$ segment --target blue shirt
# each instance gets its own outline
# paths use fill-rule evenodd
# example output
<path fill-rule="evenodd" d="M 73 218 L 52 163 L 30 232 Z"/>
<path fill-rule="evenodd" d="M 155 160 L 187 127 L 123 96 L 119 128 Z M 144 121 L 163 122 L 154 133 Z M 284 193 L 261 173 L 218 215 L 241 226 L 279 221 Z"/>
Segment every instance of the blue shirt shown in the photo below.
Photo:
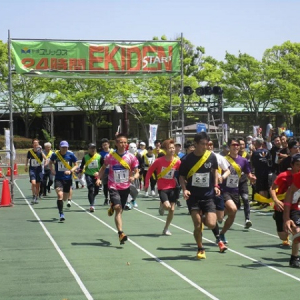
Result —
<path fill-rule="evenodd" d="M 68 170 L 64 165 L 58 158 L 55 152 L 51 155 L 50 160 L 55 163 L 55 173 L 56 171 L 55 179 L 60 180 L 71 180 L 72 178 L 72 174 L 68 175 L 67 176 L 64 172 L 67 170 Z M 61 155 L 64 160 L 71 166 L 78 160 L 74 154 L 74 153 L 68 150 L 65 155 Z"/>

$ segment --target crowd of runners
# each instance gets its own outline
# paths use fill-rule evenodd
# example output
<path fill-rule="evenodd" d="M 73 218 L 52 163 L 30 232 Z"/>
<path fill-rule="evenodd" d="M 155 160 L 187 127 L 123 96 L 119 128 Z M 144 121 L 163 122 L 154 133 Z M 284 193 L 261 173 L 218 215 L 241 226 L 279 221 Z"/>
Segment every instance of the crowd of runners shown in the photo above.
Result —
<path fill-rule="evenodd" d="M 95 198 L 102 189 L 104 196 L 104 205 L 108 205 L 108 216 L 114 216 L 120 244 L 125 244 L 127 237 L 123 230 L 122 211 L 138 207 L 137 196 L 141 194 L 145 197 L 159 197 L 160 201 L 158 212 L 162 217 L 167 210 L 166 222 L 161 234 L 171 236 L 170 225 L 173 219 L 175 207 L 182 207 L 182 201 L 185 201 L 194 227 L 194 238 L 198 249 L 196 255 L 197 259 L 205 259 L 206 255 L 202 240 L 204 226 L 212 230 L 220 251 L 224 253 L 229 245 L 225 235 L 234 222 L 237 211 L 243 206 L 245 221 L 245 228 L 249 229 L 252 225 L 250 218 L 250 205 L 258 205 L 265 207 L 274 204 L 274 218 L 279 238 L 286 247 L 290 245 L 290 237 L 292 241 L 292 252 L 289 265 L 296 268 L 300 267 L 299 257 L 300 229 L 300 148 L 298 140 L 292 138 L 288 140 L 284 134 L 280 136 L 273 135 L 265 141 L 261 138 L 230 138 L 219 153 L 214 153 L 214 144 L 206 132 L 196 133 L 193 140 L 184 142 L 184 152 L 181 152 L 181 144 L 169 139 L 162 141 L 155 141 L 154 146 L 147 146 L 144 142 L 128 144 L 128 138 L 123 134 L 117 134 L 113 149 L 107 138 L 101 139 L 98 152 L 95 144 L 91 143 L 81 162 L 69 148 L 68 141 L 60 141 L 59 150 L 52 151 L 50 142 L 44 144 L 44 150 L 37 139 L 33 139 L 33 148 L 28 151 L 25 168 L 29 173 L 32 190 L 32 205 L 38 204 L 39 198 L 51 192 L 53 182 L 57 197 L 57 205 L 60 222 L 65 221 L 64 210 L 64 202 L 68 207 L 72 207 L 72 189 L 73 181 L 85 177 L 84 183 L 88 189 L 89 212 L 95 212 Z M 253 187 L 250 194 L 249 187 Z"/>

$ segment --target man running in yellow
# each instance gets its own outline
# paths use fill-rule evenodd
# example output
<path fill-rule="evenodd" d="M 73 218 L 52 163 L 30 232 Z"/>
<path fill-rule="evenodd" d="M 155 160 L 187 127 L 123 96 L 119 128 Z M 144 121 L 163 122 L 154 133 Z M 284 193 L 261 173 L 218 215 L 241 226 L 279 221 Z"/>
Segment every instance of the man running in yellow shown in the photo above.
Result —
<path fill-rule="evenodd" d="M 83 158 L 80 167 L 80 171 L 84 173 L 85 175 L 86 183 L 88 190 L 88 198 L 90 205 L 90 212 L 94 212 L 95 210 L 95 198 L 97 194 L 98 196 L 99 191 L 99 187 L 101 183 L 101 181 L 98 177 L 100 168 L 101 168 L 100 159 L 101 161 L 101 155 L 97 153 L 96 149 L 96 145 L 92 143 L 91 142 L 88 146 L 88 152 Z"/>
<path fill-rule="evenodd" d="M 72 177 L 73 173 L 78 167 L 77 163 L 78 159 L 76 157 L 73 152 L 69 151 L 68 150 L 69 145 L 67 141 L 60 141 L 60 149 L 52 154 L 50 158 L 49 167 L 53 175 L 55 175 L 55 188 L 57 195 L 57 206 L 59 213 L 61 222 L 65 220 L 65 217 L 63 211 L 63 201 L 67 201 L 68 197 L 69 197 L 70 189 L 72 185 Z M 72 202 L 69 200 L 67 206 L 70 207 Z M 55 169 L 52 168 L 55 166 Z"/>
<path fill-rule="evenodd" d="M 205 250 L 202 243 L 202 222 L 210 229 L 214 229 L 217 221 L 216 210 L 216 206 L 213 198 L 220 195 L 220 188 L 218 182 L 218 164 L 216 155 L 207 149 L 209 138 L 206 132 L 200 132 L 195 135 L 194 140 L 195 150 L 189 154 L 182 158 L 179 173 L 179 178 L 183 193 L 184 198 L 187 202 L 188 207 L 194 226 L 194 237 L 198 247 L 197 256 L 198 259 L 205 259 L 206 257 Z M 202 218 L 204 214 L 206 218 Z"/>

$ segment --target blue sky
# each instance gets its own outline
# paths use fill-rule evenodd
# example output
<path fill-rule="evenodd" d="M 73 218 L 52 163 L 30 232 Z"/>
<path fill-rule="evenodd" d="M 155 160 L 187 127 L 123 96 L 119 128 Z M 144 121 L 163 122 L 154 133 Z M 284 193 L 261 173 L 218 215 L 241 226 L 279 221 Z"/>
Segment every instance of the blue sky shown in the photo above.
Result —
<path fill-rule="evenodd" d="M 300 42 L 299 25 L 300 0 L 181 0 L 109 0 L 50 0 L 0 0 L 0 40 L 6 42 L 8 29 L 10 30 L 12 38 L 36 38 L 96 40 L 150 40 L 155 36 L 165 35 L 171 40 L 183 34 L 194 46 L 204 46 L 207 54 L 219 60 L 223 60 L 226 52 L 237 55 L 240 51 L 261 59 L 265 50 L 275 45 L 281 45 L 284 41 Z"/>

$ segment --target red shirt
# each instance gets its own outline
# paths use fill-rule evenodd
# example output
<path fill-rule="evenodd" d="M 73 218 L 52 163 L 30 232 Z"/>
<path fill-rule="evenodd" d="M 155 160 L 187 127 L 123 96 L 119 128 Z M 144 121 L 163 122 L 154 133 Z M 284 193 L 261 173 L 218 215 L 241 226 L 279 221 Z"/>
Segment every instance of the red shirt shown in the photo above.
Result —
<path fill-rule="evenodd" d="M 181 161 L 178 159 L 174 165 L 170 170 L 165 176 L 160 178 L 157 182 L 157 186 L 158 190 L 164 190 L 174 188 L 176 187 L 176 182 L 174 178 L 175 173 L 176 169 L 178 172 Z M 162 172 L 162 170 L 168 167 L 171 163 L 171 161 L 167 161 L 165 156 L 159 158 L 157 158 L 152 165 L 148 169 L 145 181 L 145 189 L 147 189 L 149 185 L 149 181 L 151 176 L 154 171 L 156 171 L 157 175 Z"/>
<path fill-rule="evenodd" d="M 278 190 L 277 195 L 282 194 L 284 194 L 292 184 L 293 182 L 293 175 L 290 170 L 283 172 L 278 175 L 275 180 L 274 183 L 275 184 L 278 186 Z M 277 210 L 276 205 L 275 204 L 274 209 Z"/>

